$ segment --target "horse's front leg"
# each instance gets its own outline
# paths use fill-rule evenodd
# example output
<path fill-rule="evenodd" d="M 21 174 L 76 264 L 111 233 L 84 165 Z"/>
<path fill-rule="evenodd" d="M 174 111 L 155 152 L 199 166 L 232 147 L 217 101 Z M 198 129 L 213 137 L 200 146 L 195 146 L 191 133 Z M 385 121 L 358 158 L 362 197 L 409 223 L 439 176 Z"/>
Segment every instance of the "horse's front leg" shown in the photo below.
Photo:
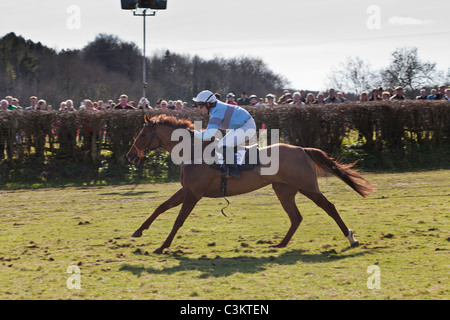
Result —
<path fill-rule="evenodd" d="M 170 246 L 178 230 L 184 223 L 184 222 L 191 212 L 197 203 L 202 197 L 197 198 L 188 188 L 184 192 L 183 203 L 182 207 L 170 233 L 165 241 L 162 246 L 155 250 L 154 253 L 161 254 L 165 248 L 171 247 Z"/>
<path fill-rule="evenodd" d="M 168 210 L 172 208 L 177 206 L 183 202 L 183 188 L 181 188 L 170 198 L 159 206 L 149 218 L 133 233 L 132 237 L 141 237 L 144 230 L 148 229 L 153 222 L 159 215 Z"/>

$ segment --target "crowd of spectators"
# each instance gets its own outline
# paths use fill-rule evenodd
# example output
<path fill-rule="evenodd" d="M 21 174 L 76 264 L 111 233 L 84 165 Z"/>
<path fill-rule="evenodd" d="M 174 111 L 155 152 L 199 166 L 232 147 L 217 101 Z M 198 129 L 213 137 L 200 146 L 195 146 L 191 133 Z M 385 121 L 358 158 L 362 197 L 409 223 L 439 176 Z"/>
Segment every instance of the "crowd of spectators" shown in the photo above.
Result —
<path fill-rule="evenodd" d="M 311 105 L 337 103 L 343 103 L 349 101 L 344 95 L 345 94 L 330 87 L 326 97 L 324 92 L 319 92 L 315 97 L 313 93 L 308 93 L 304 90 L 295 91 L 293 94 L 289 90 L 285 90 L 277 100 L 275 95 L 270 93 L 263 97 L 258 97 L 255 95 L 248 95 L 247 92 L 242 92 L 240 98 L 236 99 L 235 93 L 228 93 L 224 101 L 228 104 L 244 106 L 267 106 L 290 105 Z M 365 91 L 360 94 L 358 101 L 363 102 L 367 101 L 398 100 L 405 100 L 407 99 L 403 93 L 403 87 L 399 86 L 394 89 L 390 88 L 383 90 L 383 88 L 375 88 L 369 92 Z M 432 88 L 428 96 L 425 88 L 420 90 L 420 95 L 415 98 L 417 100 L 450 100 L 450 86 L 443 85 L 439 85 L 437 90 Z M 216 93 L 217 99 L 221 100 L 222 98 L 220 94 Z"/>
<path fill-rule="evenodd" d="M 150 104 L 148 99 L 144 97 L 140 99 L 138 103 L 134 101 L 129 101 L 127 94 L 122 94 L 116 101 L 112 100 L 105 102 L 101 100 L 95 101 L 87 99 L 81 102 L 78 108 L 75 107 L 74 102 L 70 99 L 61 102 L 58 108 L 54 108 L 43 99 L 39 99 L 35 96 L 29 97 L 29 107 L 21 106 L 19 99 L 15 98 L 11 96 L 7 96 L 0 101 L 0 111 L 5 111 L 20 110 L 24 111 L 31 110 L 63 110 L 67 111 L 84 110 L 90 110 L 94 111 L 103 110 L 126 110 L 141 109 L 145 110 L 156 109 L 163 109 L 182 111 L 194 106 L 193 104 L 180 100 L 172 100 L 158 99 L 153 107 Z M 276 95 L 270 93 L 263 97 L 259 97 L 253 94 L 249 95 L 245 91 L 241 92 L 240 97 L 236 99 L 235 93 L 228 93 L 223 100 L 221 94 L 215 93 L 217 99 L 232 105 L 247 106 L 267 106 L 271 107 L 281 105 L 318 105 L 336 103 L 343 103 L 348 101 L 343 92 L 330 88 L 327 93 L 320 92 L 315 95 L 304 90 L 296 91 L 292 93 L 288 90 L 284 90 L 283 94 L 277 99 Z M 375 88 L 370 91 L 365 91 L 360 94 L 358 101 L 363 102 L 370 101 L 407 100 L 403 92 L 403 87 L 399 86 L 394 89 L 390 87 L 383 91 L 383 88 Z M 434 89 L 431 89 L 428 95 L 426 89 L 420 89 L 420 95 L 415 98 L 417 100 L 450 100 L 450 88 L 443 84 Z"/>

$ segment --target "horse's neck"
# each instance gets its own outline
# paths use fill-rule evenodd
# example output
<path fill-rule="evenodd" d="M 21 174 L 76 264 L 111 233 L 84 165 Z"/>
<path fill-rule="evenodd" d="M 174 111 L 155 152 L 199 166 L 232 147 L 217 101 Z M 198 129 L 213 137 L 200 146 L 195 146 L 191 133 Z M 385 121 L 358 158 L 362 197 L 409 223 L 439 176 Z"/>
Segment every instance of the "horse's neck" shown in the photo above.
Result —
<path fill-rule="evenodd" d="M 157 133 L 160 140 L 164 149 L 170 153 L 174 147 L 177 143 L 176 141 L 171 141 L 171 137 L 173 132 L 175 129 L 174 128 L 170 128 L 166 126 L 161 126 L 157 129 L 159 129 Z"/>

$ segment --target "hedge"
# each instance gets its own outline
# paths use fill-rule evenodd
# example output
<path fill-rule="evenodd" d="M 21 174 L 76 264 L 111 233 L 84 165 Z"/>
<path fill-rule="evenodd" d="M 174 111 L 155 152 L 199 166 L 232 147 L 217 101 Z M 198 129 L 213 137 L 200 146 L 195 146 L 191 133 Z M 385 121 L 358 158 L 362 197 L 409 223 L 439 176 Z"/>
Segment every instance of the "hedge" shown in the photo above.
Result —
<path fill-rule="evenodd" d="M 370 169 L 387 168 L 427 166 L 432 161 L 438 165 L 448 165 L 450 144 L 450 101 L 389 101 L 387 102 L 348 103 L 307 106 L 247 107 L 254 118 L 258 128 L 280 129 L 281 141 L 305 147 L 318 147 L 336 157 L 342 156 L 349 160 L 360 160 L 360 165 Z M 144 122 L 144 111 L 140 110 L 131 111 L 111 110 L 89 112 L 45 111 L 0 111 L 0 179 L 4 182 L 15 181 L 14 174 L 18 170 L 30 175 L 40 175 L 44 172 L 63 170 L 67 171 L 67 167 L 89 168 L 90 176 L 94 171 L 94 178 L 107 167 L 112 166 L 117 169 L 122 177 L 131 170 L 124 157 Z M 146 112 L 150 116 L 163 113 L 193 120 L 202 120 L 205 126 L 208 119 L 195 109 L 191 109 L 184 111 L 152 110 Z M 158 151 L 154 156 L 162 161 L 156 163 L 151 159 L 153 173 L 161 174 L 161 169 L 177 171 L 176 167 L 168 161 L 168 155 Z M 30 170 L 35 165 L 36 170 Z"/>

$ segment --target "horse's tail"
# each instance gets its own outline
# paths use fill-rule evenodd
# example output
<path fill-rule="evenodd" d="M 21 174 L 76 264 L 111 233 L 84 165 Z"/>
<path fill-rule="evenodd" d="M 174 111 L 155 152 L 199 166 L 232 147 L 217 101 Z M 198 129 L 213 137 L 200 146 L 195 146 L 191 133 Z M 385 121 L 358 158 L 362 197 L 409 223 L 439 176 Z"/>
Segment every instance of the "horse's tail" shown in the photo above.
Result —
<path fill-rule="evenodd" d="M 341 164 L 337 162 L 332 159 L 323 151 L 319 149 L 311 148 L 303 148 L 304 151 L 311 157 L 315 164 L 317 173 L 320 175 L 324 172 L 323 171 L 331 173 L 338 177 L 363 197 L 365 197 L 371 192 L 375 191 L 376 189 L 371 183 L 364 178 L 357 172 L 351 169 L 355 163 L 349 164 Z"/>

